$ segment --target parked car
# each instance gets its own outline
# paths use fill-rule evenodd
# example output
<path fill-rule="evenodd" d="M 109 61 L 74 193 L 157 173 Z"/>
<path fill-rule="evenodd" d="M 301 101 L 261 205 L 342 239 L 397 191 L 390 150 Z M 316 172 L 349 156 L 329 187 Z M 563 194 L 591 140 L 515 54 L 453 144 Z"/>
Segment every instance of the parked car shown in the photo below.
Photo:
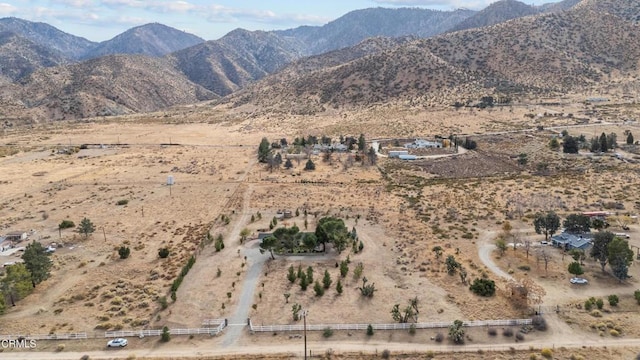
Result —
<path fill-rule="evenodd" d="M 123 347 L 127 346 L 128 342 L 127 339 L 123 338 L 118 338 L 108 341 L 107 346 L 108 347 Z"/>
<path fill-rule="evenodd" d="M 573 277 L 575 278 L 571 278 L 570 281 L 573 284 L 587 284 L 588 282 L 588 280 L 583 278 Z"/>

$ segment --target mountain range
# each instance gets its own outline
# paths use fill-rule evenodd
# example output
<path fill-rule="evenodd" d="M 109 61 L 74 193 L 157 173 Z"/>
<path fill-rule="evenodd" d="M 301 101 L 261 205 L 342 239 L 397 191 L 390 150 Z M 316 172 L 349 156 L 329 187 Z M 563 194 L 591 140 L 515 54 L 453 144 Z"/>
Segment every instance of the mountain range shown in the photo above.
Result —
<path fill-rule="evenodd" d="M 224 100 L 237 106 L 250 102 L 272 109 L 289 109 L 303 113 L 320 111 L 327 106 L 355 106 L 405 99 L 425 102 L 454 100 L 454 94 L 508 94 L 512 96 L 525 92 L 563 91 L 596 84 L 612 74 L 635 74 L 638 43 L 638 4 L 623 0 L 571 0 L 535 7 L 513 0 L 501 0 L 478 12 L 467 10 L 446 11 L 374 8 L 354 11 L 326 25 L 317 27 L 306 26 L 282 31 L 248 31 L 238 28 L 218 40 L 208 41 L 160 24 L 149 24 L 131 29 L 106 42 L 96 43 L 60 31 L 46 24 L 11 18 L 0 19 L 0 101 L 5 119 L 27 118 L 39 121 L 113 115 L 149 111 L 227 96 Z"/>

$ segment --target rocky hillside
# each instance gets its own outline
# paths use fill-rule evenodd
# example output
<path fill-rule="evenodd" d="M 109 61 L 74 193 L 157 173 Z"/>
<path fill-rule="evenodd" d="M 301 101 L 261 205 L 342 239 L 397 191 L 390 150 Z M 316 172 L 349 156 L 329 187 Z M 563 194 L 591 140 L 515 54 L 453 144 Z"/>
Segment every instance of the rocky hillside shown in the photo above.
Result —
<path fill-rule="evenodd" d="M 0 75 L 1 75 L 14 81 L 23 77 L 40 68 L 60 65 L 69 62 L 62 53 L 53 49 L 36 43 L 11 31 L 5 30 L 0 30 Z"/>
<path fill-rule="evenodd" d="M 538 14 L 541 11 L 537 8 L 515 0 L 501 0 L 491 4 L 486 8 L 482 10 L 470 17 L 460 22 L 449 30 L 456 31 L 476 28 L 498 24 L 509 20 L 526 16 Z"/>
<path fill-rule="evenodd" d="M 415 8 L 388 9 L 384 8 L 370 8 L 351 12 L 325 25 L 316 27 L 303 27 L 282 31 L 275 32 L 286 38 L 291 38 L 299 43 L 305 55 L 315 55 L 342 48 L 353 46 L 368 38 L 375 37 L 400 37 L 405 36 L 428 37 L 442 33 L 452 28 L 457 24 L 475 14 L 475 12 L 470 10 L 441 11 Z"/>
<path fill-rule="evenodd" d="M 191 34 L 157 23 L 153 23 L 133 28 L 107 41 L 102 42 L 95 46 L 84 54 L 82 58 L 86 59 L 115 54 L 139 54 L 159 57 L 180 50 L 205 42 L 203 39 Z"/>
<path fill-rule="evenodd" d="M 22 92 L 19 97 L 23 102 L 24 106 L 43 117 L 54 120 L 84 117 L 103 116 L 153 111 L 175 105 L 192 103 L 217 98 L 213 93 L 191 82 L 165 59 L 144 56 L 124 55 L 112 55 L 68 66 L 40 69 L 24 79 Z"/>
<path fill-rule="evenodd" d="M 407 101 L 417 104 L 450 103 L 476 99 L 484 95 L 516 97 L 526 93 L 549 93 L 582 90 L 596 86 L 604 86 L 607 81 L 639 75 L 637 59 L 640 55 L 639 25 L 612 14 L 584 6 L 568 11 L 527 17 L 488 27 L 457 32 L 426 39 L 418 40 L 328 68 L 319 69 L 294 78 L 285 71 L 255 85 L 229 99 L 237 105 L 249 103 L 276 111 L 297 111 L 301 113 L 320 111 L 329 107 L 352 106 L 368 106 L 372 104 L 397 101 Z"/>
<path fill-rule="evenodd" d="M 0 19 L 0 30 L 5 30 L 16 34 L 29 40 L 42 48 L 47 48 L 49 52 L 54 51 L 66 59 L 73 60 L 79 59 L 88 51 L 97 45 L 96 44 L 84 38 L 72 35 L 64 32 L 48 24 L 37 22 L 32 22 L 12 17 Z"/>
<path fill-rule="evenodd" d="M 227 95 L 243 87 L 249 83 L 258 80 L 301 57 L 299 50 L 296 46 L 271 32 L 249 31 L 239 29 L 231 32 L 219 40 L 211 41 L 182 50 L 169 55 L 168 59 L 192 81 L 219 95 Z"/>

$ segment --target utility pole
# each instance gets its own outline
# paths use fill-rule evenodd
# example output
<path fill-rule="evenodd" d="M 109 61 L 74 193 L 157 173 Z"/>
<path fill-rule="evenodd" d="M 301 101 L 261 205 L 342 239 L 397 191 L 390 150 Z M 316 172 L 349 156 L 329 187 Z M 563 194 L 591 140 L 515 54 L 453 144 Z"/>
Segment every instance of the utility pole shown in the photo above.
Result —
<path fill-rule="evenodd" d="M 303 315 L 304 329 L 304 359 L 307 360 L 307 346 L 306 327 L 306 319 L 308 312 L 307 310 L 303 310 L 302 315 Z"/>

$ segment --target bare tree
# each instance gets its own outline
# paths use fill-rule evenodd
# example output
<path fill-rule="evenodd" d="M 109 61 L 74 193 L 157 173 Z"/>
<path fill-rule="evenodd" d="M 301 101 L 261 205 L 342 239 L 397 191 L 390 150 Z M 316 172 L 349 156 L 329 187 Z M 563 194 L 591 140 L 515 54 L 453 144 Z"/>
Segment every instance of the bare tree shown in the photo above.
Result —
<path fill-rule="evenodd" d="M 540 251 L 537 253 L 538 263 L 540 260 L 544 261 L 545 268 L 545 272 L 547 272 L 548 268 L 548 264 L 550 261 L 550 256 L 544 249 Z"/>
<path fill-rule="evenodd" d="M 524 248 L 526 256 L 527 261 L 528 260 L 529 254 L 531 247 L 531 241 L 529 240 L 525 240 L 524 243 Z"/>

